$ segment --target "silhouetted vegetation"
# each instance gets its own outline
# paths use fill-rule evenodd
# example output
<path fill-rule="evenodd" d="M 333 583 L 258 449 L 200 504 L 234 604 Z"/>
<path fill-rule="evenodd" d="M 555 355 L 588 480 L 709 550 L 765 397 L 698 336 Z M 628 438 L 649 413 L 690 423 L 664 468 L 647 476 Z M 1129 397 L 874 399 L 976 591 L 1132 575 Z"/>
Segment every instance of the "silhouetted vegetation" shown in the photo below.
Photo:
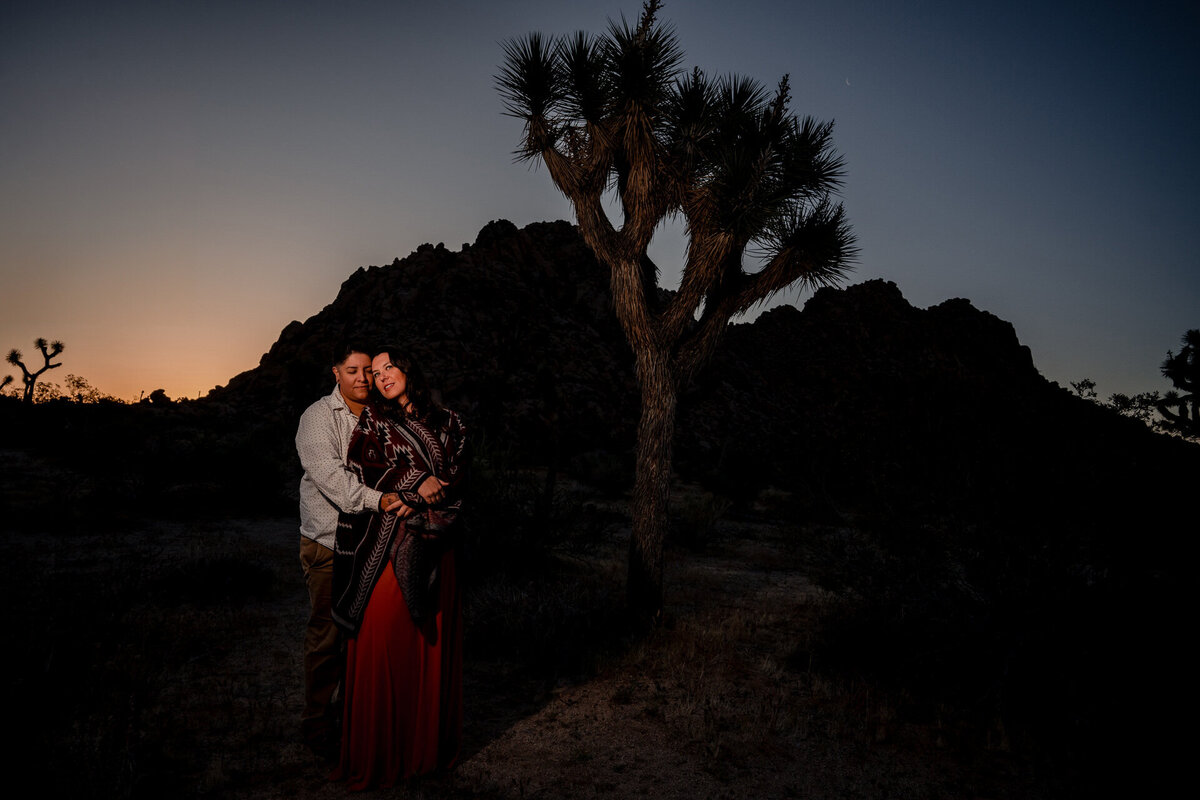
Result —
<path fill-rule="evenodd" d="M 797 651 L 798 659 L 836 680 L 866 679 L 897 709 L 898 720 L 935 723 L 949 748 L 965 752 L 977 748 L 1023 754 L 1070 787 L 1070 797 L 1155 784 L 1182 758 L 1183 743 L 1161 721 L 1190 680 L 1184 668 L 1186 644 L 1178 635 L 1179 614 L 1189 601 L 1184 575 L 1166 571 L 1169 543 L 1159 542 L 1156 553 L 1140 553 L 1129 563 L 1128 541 L 1085 524 L 1076 526 L 1029 517 L 1025 527 L 946 520 L 865 519 L 852 527 L 825 527 L 800 533 L 803 555 L 815 580 L 837 592 L 838 600 L 822 622 L 820 634 Z M 1146 570 L 1145 560 L 1157 561 L 1157 568 Z"/>
<path fill-rule="evenodd" d="M 63 396 L 73 402 L 82 403 L 121 402 L 118 398 L 108 394 L 91 385 L 86 378 L 72 374 L 67 374 L 64 380 L 65 386 Z"/>
<path fill-rule="evenodd" d="M 266 514 L 292 511 L 294 452 L 289 452 L 287 440 L 274 428 L 194 404 L 132 405 L 101 399 L 97 402 L 74 402 L 64 399 L 33 404 L 0 402 L 0 435 L 6 449 L 27 454 L 39 463 L 33 474 L 57 473 L 61 489 L 50 494 L 40 490 L 37 479 L 14 486 L 8 496 L 9 524 L 19 528 L 52 526 L 64 530 L 81 525 L 112 529 L 144 517 L 194 519 L 236 514 Z"/>
<path fill-rule="evenodd" d="M 1159 392 L 1155 391 L 1138 393 L 1132 396 L 1119 393 L 1112 393 L 1107 401 L 1100 401 L 1095 382 L 1089 378 L 1069 383 L 1072 391 L 1083 399 L 1093 401 L 1122 415 L 1139 421 L 1153 428 L 1161 428 L 1162 420 L 1154 418 L 1161 398 Z"/>
<path fill-rule="evenodd" d="M 47 380 L 38 380 L 34 390 L 32 403 L 36 404 L 60 401 L 85 404 L 108 403 L 121 403 L 125 401 L 94 386 L 84 377 L 69 373 L 65 377 L 62 386 Z M 11 378 L 0 385 L 0 396 L 6 395 L 4 389 L 12 382 Z M 12 396 L 18 396 L 14 392 Z"/>
<path fill-rule="evenodd" d="M 841 205 L 831 200 L 844 171 L 832 147 L 832 125 L 792 114 L 787 75 L 772 94 L 754 80 L 737 76 L 710 79 L 698 68 L 686 75 L 680 67 L 684 56 L 670 27 L 656 20 L 661 3 L 648 0 L 636 27 L 611 22 L 607 33 L 596 38 L 582 33 L 552 41 L 537 33 L 505 45 L 506 61 L 497 81 L 507 112 L 525 123 L 518 158 L 544 162 L 554 183 L 572 202 L 582 236 L 611 274 L 615 311 L 634 354 L 643 410 L 637 436 L 636 480 L 632 503 L 633 530 L 628 577 L 631 606 L 646 617 L 655 617 L 662 608 L 664 552 L 678 396 L 708 362 L 730 318 L 795 283 L 813 287 L 841 280 L 854 254 L 853 239 Z M 685 220 L 689 242 L 679 290 L 666 296 L 658 291 L 657 270 L 646 252 L 659 223 L 677 214 Z M 615 225 L 603 210 L 604 195 L 615 188 L 623 217 Z"/>
<path fill-rule="evenodd" d="M 1071 389 L 1081 398 L 1093 401 L 1122 415 L 1142 422 L 1155 429 L 1189 438 L 1200 438 L 1200 411 L 1196 391 L 1200 367 L 1197 363 L 1197 351 L 1200 347 L 1200 330 L 1189 330 L 1182 338 L 1182 347 L 1178 355 L 1170 351 L 1161 366 L 1162 375 L 1172 382 L 1174 389 L 1161 395 L 1158 391 L 1142 392 L 1131 396 L 1119 393 L 1112 394 L 1106 402 L 1099 401 L 1095 381 L 1086 378 L 1070 383 Z"/>

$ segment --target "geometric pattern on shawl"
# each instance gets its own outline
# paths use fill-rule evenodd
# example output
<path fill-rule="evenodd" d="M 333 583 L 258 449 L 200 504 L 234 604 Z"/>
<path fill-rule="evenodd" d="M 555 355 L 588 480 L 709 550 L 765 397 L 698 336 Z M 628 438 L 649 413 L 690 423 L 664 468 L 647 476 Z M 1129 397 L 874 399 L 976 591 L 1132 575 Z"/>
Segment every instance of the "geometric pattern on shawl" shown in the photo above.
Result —
<path fill-rule="evenodd" d="M 334 551 L 333 619 L 338 626 L 353 636 L 357 631 L 374 587 L 390 557 L 410 615 L 419 628 L 432 610 L 438 579 L 437 569 L 448 542 L 446 532 L 454 525 L 461 507 L 460 491 L 466 471 L 466 428 L 456 413 L 438 408 L 427 422 L 415 419 L 393 420 L 367 405 L 361 414 L 348 450 L 347 465 L 367 485 L 383 493 L 396 492 L 415 512 L 405 521 L 390 513 L 339 514 Z M 434 507 L 427 506 L 416 489 L 432 474 L 446 481 L 446 500 Z"/>

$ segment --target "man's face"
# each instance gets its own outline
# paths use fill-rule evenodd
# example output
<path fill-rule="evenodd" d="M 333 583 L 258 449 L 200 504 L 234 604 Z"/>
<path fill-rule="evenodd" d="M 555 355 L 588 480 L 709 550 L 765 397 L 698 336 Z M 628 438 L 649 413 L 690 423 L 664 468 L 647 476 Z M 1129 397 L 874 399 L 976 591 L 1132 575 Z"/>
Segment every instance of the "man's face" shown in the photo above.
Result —
<path fill-rule="evenodd" d="M 371 360 L 366 353 L 352 353 L 340 364 L 332 368 L 341 393 L 346 400 L 358 403 L 365 403 L 372 385 L 371 368 Z"/>

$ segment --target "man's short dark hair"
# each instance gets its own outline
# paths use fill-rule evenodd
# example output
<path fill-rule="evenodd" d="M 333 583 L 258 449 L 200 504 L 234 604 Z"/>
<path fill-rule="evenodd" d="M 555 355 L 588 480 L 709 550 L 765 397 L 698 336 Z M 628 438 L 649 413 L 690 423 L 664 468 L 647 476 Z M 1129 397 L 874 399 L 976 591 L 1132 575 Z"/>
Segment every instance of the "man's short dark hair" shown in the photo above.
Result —
<path fill-rule="evenodd" d="M 373 352 L 371 344 L 359 338 L 340 340 L 334 347 L 332 353 L 332 367 L 338 367 L 344 363 L 349 356 L 355 353 L 360 353 L 370 357 Z"/>

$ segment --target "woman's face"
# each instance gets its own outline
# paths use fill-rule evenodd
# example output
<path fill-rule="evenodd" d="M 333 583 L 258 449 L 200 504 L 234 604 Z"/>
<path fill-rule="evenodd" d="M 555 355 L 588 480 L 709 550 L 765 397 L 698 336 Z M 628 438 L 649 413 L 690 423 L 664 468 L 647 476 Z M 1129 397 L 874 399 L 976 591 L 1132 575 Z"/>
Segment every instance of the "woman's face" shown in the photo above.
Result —
<path fill-rule="evenodd" d="M 375 386 L 382 396 L 388 399 L 398 399 L 403 403 L 407 398 L 407 387 L 405 374 L 391 362 L 390 355 L 384 351 L 373 358 L 371 367 L 375 382 Z"/>

